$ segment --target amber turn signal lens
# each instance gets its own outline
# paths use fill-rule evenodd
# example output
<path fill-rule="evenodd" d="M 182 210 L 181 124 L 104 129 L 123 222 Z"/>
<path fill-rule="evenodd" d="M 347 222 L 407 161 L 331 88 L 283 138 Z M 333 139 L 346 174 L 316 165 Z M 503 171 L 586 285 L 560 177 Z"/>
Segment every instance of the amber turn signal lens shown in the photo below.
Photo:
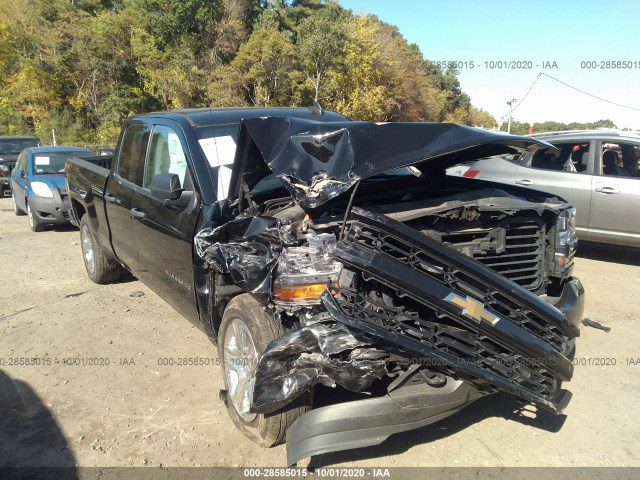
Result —
<path fill-rule="evenodd" d="M 276 286 L 273 291 L 274 297 L 277 300 L 286 302 L 316 300 L 320 298 L 320 297 L 327 288 L 327 283 L 322 283 L 318 284 L 291 285 L 289 286 L 282 285 Z"/>

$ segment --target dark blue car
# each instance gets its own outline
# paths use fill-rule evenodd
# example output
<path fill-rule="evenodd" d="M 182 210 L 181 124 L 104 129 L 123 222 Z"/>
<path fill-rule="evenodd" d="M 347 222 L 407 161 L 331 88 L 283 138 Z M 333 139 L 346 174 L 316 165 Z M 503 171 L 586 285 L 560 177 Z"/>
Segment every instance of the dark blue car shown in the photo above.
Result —
<path fill-rule="evenodd" d="M 11 186 L 14 211 L 16 215 L 28 214 L 30 226 L 33 231 L 42 231 L 47 224 L 65 224 L 70 222 L 69 213 L 70 205 L 65 185 L 64 172 L 66 161 L 72 157 L 82 157 L 95 155 L 92 150 L 74 147 L 57 147 L 56 146 L 27 148 L 21 152 L 11 175 Z"/>

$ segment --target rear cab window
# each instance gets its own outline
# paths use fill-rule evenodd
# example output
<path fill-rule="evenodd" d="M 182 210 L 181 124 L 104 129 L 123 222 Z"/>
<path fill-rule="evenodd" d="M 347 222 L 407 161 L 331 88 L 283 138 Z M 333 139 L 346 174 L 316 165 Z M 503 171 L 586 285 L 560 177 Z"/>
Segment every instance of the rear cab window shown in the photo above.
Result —
<path fill-rule="evenodd" d="M 143 170 L 150 130 L 149 126 L 142 122 L 136 122 L 128 124 L 122 136 L 118 158 L 118 163 L 116 171 L 118 176 L 125 180 L 140 186 L 142 186 L 142 172 Z"/>

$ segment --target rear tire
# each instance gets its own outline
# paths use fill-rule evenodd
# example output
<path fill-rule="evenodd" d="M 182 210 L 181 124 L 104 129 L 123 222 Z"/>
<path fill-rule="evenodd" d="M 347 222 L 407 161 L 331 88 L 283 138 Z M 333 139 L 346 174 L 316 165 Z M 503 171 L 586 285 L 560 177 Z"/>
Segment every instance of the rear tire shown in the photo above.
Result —
<path fill-rule="evenodd" d="M 269 315 L 261 304 L 249 294 L 242 294 L 233 298 L 226 307 L 219 330 L 218 343 L 219 356 L 222 362 L 225 386 L 227 393 L 227 410 L 233 422 L 243 434 L 262 447 L 272 447 L 285 442 L 287 428 L 299 417 L 308 411 L 312 404 L 312 391 L 307 392 L 290 404 L 271 414 L 263 414 L 239 413 L 236 403 L 239 397 L 233 395 L 234 390 L 232 380 L 240 378 L 235 372 L 242 369 L 230 368 L 232 355 L 236 355 L 238 344 L 234 347 L 233 338 L 248 336 L 254 351 L 257 355 L 256 361 L 271 341 L 283 335 L 285 331 L 283 326 Z M 255 369 L 255 363 L 250 361 L 250 370 Z M 236 387 L 240 386 L 240 381 L 236 381 Z M 252 371 L 248 374 L 253 377 Z"/>
<path fill-rule="evenodd" d="M 80 242 L 82 250 L 84 263 L 87 274 L 92 281 L 99 284 L 107 284 L 117 281 L 121 276 L 123 272 L 122 266 L 114 260 L 107 257 L 96 239 L 91 226 L 88 215 L 84 214 L 79 224 L 81 240 Z"/>
<path fill-rule="evenodd" d="M 31 230 L 35 232 L 39 232 L 43 231 L 45 226 L 37 216 L 38 215 L 34 214 L 29 204 L 27 202 L 27 213 Z"/>
<path fill-rule="evenodd" d="M 18 216 L 24 216 L 25 214 L 25 212 L 21 209 L 18 206 L 15 197 L 14 193 L 12 192 L 11 198 L 12 197 L 13 210 L 15 215 Z"/>

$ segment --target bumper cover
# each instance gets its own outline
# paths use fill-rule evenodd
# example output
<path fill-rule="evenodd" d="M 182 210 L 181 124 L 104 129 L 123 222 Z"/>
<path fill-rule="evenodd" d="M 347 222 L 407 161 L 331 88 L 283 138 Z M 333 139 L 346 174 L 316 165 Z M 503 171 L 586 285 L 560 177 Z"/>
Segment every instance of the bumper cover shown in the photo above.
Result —
<path fill-rule="evenodd" d="M 287 464 L 291 466 L 304 458 L 329 452 L 378 445 L 393 434 L 426 426 L 448 417 L 484 395 L 469 384 L 459 380 L 448 379 L 447 385 L 438 388 L 423 384 L 404 386 L 381 397 L 343 403 L 320 408 L 307 413 L 294 422 L 287 432 Z"/>
<path fill-rule="evenodd" d="M 34 215 L 36 215 L 41 222 L 47 224 L 65 224 L 70 223 L 69 211 L 71 207 L 68 197 L 61 198 L 57 191 L 54 194 L 54 198 L 44 198 L 33 195 L 29 196 L 28 201 Z"/>

